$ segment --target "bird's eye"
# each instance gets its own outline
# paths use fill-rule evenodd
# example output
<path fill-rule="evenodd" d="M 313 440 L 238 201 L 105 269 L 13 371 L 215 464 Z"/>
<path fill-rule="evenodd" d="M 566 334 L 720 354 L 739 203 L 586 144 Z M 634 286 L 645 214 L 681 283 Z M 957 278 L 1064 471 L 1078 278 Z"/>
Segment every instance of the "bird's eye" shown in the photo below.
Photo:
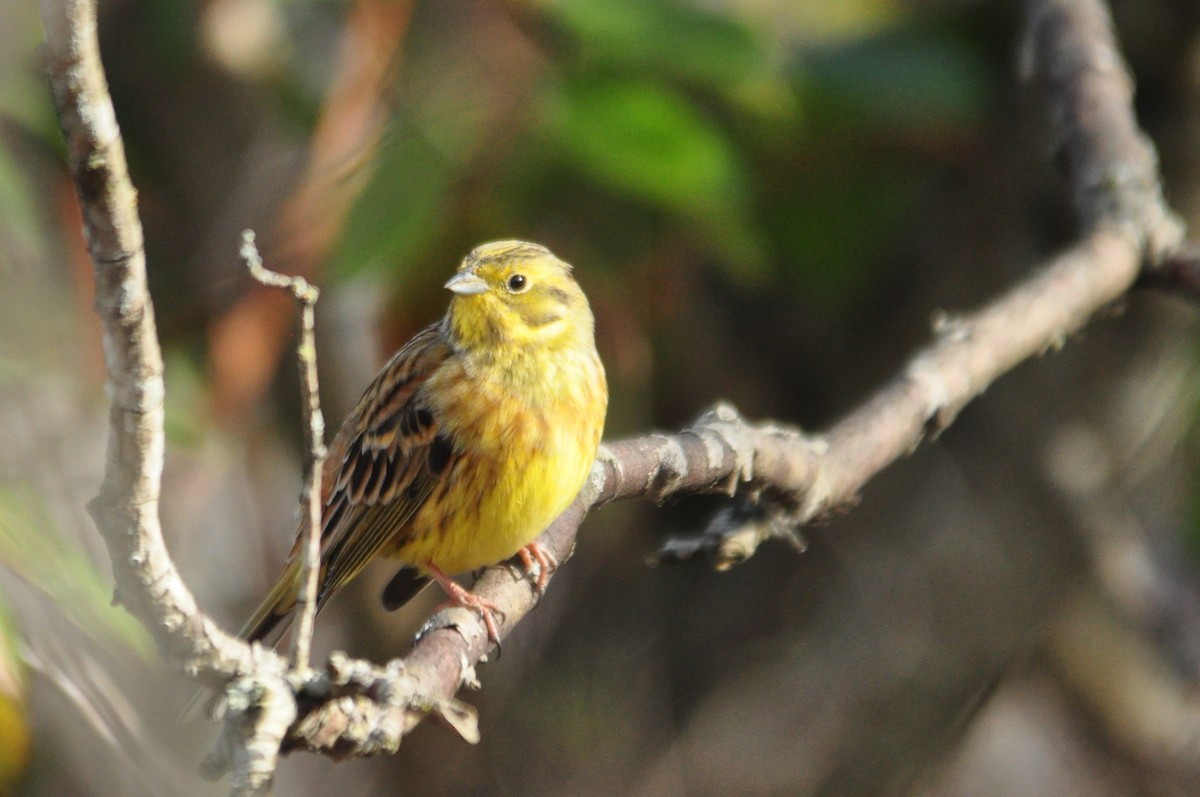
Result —
<path fill-rule="evenodd" d="M 529 284 L 527 278 L 521 274 L 514 274 L 507 280 L 507 287 L 510 292 L 515 293 L 520 293 L 526 290 Z"/>

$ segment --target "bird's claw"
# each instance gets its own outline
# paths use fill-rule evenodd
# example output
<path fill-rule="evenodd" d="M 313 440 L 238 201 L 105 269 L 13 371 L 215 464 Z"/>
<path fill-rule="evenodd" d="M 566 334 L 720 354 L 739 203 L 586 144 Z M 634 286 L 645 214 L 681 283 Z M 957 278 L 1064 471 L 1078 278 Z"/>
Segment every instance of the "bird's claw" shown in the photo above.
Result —
<path fill-rule="evenodd" d="M 551 575 L 557 570 L 559 563 L 553 554 L 546 548 L 535 542 L 522 548 L 518 553 L 525 573 L 533 582 L 533 589 L 539 601 L 544 595 Z"/>

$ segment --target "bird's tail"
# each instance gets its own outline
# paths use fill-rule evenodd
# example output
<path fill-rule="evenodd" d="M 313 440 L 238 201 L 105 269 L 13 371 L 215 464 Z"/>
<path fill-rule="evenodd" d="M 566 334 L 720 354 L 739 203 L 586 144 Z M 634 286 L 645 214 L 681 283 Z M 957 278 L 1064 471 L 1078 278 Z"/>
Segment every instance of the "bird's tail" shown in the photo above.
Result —
<path fill-rule="evenodd" d="M 260 641 L 265 644 L 274 645 L 291 624 L 299 587 L 300 557 L 295 555 L 289 561 L 270 591 L 244 625 L 238 635 L 242 639 L 248 642 Z"/>

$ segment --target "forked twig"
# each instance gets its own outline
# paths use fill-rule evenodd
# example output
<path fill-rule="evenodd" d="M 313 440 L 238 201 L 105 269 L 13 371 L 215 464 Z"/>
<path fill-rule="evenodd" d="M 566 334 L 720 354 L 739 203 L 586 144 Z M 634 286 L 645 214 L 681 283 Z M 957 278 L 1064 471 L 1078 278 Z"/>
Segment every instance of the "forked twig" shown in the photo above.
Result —
<path fill-rule="evenodd" d="M 299 311 L 300 340 L 296 350 L 305 433 L 306 451 L 305 479 L 301 497 L 303 537 L 297 601 L 297 622 L 292 641 L 290 664 L 293 671 L 302 672 L 308 669 L 318 598 L 322 501 L 322 472 L 327 451 L 324 442 L 325 424 L 320 406 L 315 341 L 315 305 L 319 297 L 319 289 L 301 277 L 283 275 L 266 268 L 256 246 L 254 231 L 245 229 L 240 253 L 252 277 L 264 286 L 289 290 L 296 300 Z"/>

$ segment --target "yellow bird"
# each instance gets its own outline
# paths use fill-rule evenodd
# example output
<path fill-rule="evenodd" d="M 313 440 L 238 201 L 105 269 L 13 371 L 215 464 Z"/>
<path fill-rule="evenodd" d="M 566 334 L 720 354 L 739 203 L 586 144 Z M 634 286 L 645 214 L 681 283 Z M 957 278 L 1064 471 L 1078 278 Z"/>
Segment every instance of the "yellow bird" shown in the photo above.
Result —
<path fill-rule="evenodd" d="M 520 553 L 528 572 L 537 564 L 539 591 L 556 562 L 533 541 L 567 506 L 580 490 L 595 459 L 607 409 L 607 383 L 594 343 L 594 321 L 587 299 L 571 274 L 571 267 L 540 245 L 512 240 L 480 245 L 465 258 L 445 287 L 454 293 L 445 318 L 421 331 L 397 352 L 374 379 L 332 441 L 324 468 L 318 610 L 378 554 L 405 564 L 384 591 L 383 600 L 389 611 L 403 604 L 432 579 L 438 582 L 454 602 L 479 612 L 492 639 L 496 639 L 495 605 L 466 591 L 449 577 L 496 563 Z M 240 633 L 249 642 L 286 629 L 296 604 L 301 543 L 299 534 L 281 576 Z"/>

